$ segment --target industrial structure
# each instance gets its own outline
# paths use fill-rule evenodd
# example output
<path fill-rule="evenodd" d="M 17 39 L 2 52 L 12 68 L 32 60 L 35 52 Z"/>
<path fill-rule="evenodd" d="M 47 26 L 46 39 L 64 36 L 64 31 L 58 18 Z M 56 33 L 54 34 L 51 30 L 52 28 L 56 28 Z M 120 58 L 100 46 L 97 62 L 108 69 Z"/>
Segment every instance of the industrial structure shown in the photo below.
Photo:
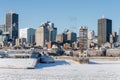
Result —
<path fill-rule="evenodd" d="M 79 33 L 80 41 L 80 47 L 79 45 L 80 49 L 81 53 L 82 52 L 87 49 L 87 45 L 88 41 L 87 43 L 88 37 L 88 30 L 86 26 L 81 26 Z"/>

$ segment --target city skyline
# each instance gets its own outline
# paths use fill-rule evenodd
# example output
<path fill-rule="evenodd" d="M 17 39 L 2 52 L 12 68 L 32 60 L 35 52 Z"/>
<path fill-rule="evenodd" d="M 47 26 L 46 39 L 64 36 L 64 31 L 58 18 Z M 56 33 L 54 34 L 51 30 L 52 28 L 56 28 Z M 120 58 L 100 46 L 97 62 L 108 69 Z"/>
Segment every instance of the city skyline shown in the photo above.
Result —
<path fill-rule="evenodd" d="M 104 17 L 110 19 L 113 21 L 113 31 L 119 32 L 118 31 L 120 25 L 119 20 L 120 22 L 120 16 L 119 18 L 120 11 L 118 11 L 119 9 L 119 5 L 120 1 L 116 0 L 117 1 L 103 0 L 98 1 L 94 0 L 93 1 L 83 0 L 75 0 L 67 1 L 69 0 L 64 1 L 62 0 L 58 1 L 52 0 L 53 1 L 41 0 L 33 0 L 27 1 L 19 0 L 21 1 L 11 0 L 11 2 L 8 2 L 8 0 L 1 0 L 0 3 L 1 10 L 0 13 L 0 24 L 4 24 L 5 22 L 5 14 L 11 10 L 16 13 L 19 14 L 19 29 L 28 27 L 29 28 L 31 27 L 36 29 L 43 23 L 47 21 L 49 21 L 53 22 L 58 29 L 58 33 L 62 33 L 64 30 L 65 29 L 71 29 L 69 30 L 76 32 L 78 35 L 80 27 L 80 26 L 84 26 L 83 25 L 87 26 L 89 30 L 95 30 L 95 34 L 97 34 L 97 20 L 102 17 L 102 15 L 106 16 Z"/>

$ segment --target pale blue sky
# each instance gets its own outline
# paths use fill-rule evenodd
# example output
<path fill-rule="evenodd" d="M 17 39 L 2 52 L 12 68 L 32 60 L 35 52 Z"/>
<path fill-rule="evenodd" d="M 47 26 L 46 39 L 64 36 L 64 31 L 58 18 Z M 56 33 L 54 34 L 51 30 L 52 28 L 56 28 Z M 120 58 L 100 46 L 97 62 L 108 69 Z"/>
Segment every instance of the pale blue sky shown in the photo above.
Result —
<path fill-rule="evenodd" d="M 70 30 L 75 32 L 78 33 L 79 31 L 80 26 L 84 25 L 88 26 L 89 30 L 95 30 L 96 33 L 97 31 L 97 20 L 103 15 L 107 18 L 112 19 L 113 21 L 113 31 L 117 31 L 118 33 L 118 29 L 120 26 L 120 0 L 0 0 L 0 24 L 1 24 L 5 23 L 5 14 L 10 10 L 19 14 L 19 26 L 20 28 L 31 27 L 36 29 L 37 28 L 41 25 L 40 24 L 48 20 L 49 21 L 53 22 L 58 29 L 58 33 L 60 33 L 64 31 L 64 29 L 70 29 Z"/>

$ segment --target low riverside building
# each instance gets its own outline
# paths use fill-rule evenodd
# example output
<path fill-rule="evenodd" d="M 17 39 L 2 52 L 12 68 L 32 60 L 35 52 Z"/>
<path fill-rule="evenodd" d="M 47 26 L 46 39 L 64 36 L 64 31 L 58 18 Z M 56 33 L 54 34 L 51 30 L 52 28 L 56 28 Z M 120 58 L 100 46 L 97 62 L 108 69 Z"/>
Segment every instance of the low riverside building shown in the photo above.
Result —
<path fill-rule="evenodd" d="M 9 49 L 11 50 L 7 49 L 9 50 L 4 50 L 0 51 L 0 54 L 2 58 L 36 58 L 37 59 L 38 58 L 40 54 L 39 54 L 33 50 L 27 49 L 29 50 L 19 49 L 15 50 Z"/>
<path fill-rule="evenodd" d="M 95 57 L 102 56 L 106 56 L 106 50 L 105 49 L 95 50 L 91 49 L 93 50 L 87 50 L 87 56 L 90 57 Z"/>
<path fill-rule="evenodd" d="M 16 39 L 16 46 L 23 46 L 21 47 L 25 46 L 26 42 L 26 38 L 20 38 Z"/>
<path fill-rule="evenodd" d="M 120 49 L 116 49 L 118 48 L 114 49 L 107 49 L 106 54 L 106 56 L 113 57 L 120 57 Z"/>
<path fill-rule="evenodd" d="M 15 68 L 14 69 L 20 68 L 18 69 L 24 69 L 22 68 L 27 69 L 25 68 L 30 69 L 34 69 L 40 58 L 40 55 L 39 57 L 40 53 L 39 55 L 38 53 L 33 50 L 28 49 L 28 50 L 23 49 L 19 49 L 18 51 L 18 49 L 14 50 L 10 49 L 11 50 L 0 50 L 0 58 L 1 56 L 0 61 L 0 68 L 5 68 L 9 69 L 13 68 L 11 69 Z"/>
<path fill-rule="evenodd" d="M 120 49 L 118 48 L 111 49 L 107 49 L 103 48 L 105 49 L 93 50 L 94 49 L 90 50 L 87 50 L 87 56 L 90 57 L 98 57 L 102 56 L 107 57 L 120 57 Z"/>

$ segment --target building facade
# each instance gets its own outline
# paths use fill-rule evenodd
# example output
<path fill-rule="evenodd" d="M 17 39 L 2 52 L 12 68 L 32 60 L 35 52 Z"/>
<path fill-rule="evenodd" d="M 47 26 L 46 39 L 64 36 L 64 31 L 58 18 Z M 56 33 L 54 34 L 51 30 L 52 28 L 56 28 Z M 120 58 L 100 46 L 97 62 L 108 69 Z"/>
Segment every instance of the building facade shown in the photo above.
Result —
<path fill-rule="evenodd" d="M 90 31 L 88 33 L 88 39 L 91 40 L 95 38 L 95 34 L 94 30 Z"/>
<path fill-rule="evenodd" d="M 2 43 L 2 46 L 6 46 L 8 44 L 9 40 L 9 32 L 5 32 L 5 25 L 0 25 L 0 46 Z"/>
<path fill-rule="evenodd" d="M 90 31 L 88 33 L 88 48 L 91 48 L 91 44 L 95 43 L 93 41 L 95 38 L 95 34 L 94 30 Z"/>
<path fill-rule="evenodd" d="M 45 45 L 46 47 L 47 42 L 55 42 L 56 40 L 57 30 L 58 29 L 54 27 L 54 24 L 48 21 L 44 23 L 36 30 L 36 36 L 35 34 L 36 38 L 35 36 L 36 44 L 36 45 L 44 47 Z"/>
<path fill-rule="evenodd" d="M 118 36 L 118 41 L 120 44 L 120 29 L 119 27 Z"/>
<path fill-rule="evenodd" d="M 45 42 L 49 40 L 49 34 L 48 36 L 49 33 L 47 29 L 43 26 L 40 26 L 37 30 L 36 28 L 35 38 L 36 44 L 37 46 L 41 46 L 44 47 L 45 46 Z"/>
<path fill-rule="evenodd" d="M 48 21 L 46 24 L 48 25 L 46 25 L 49 31 L 49 41 L 54 42 L 56 41 L 57 30 L 58 29 L 54 27 L 54 23 L 52 23 Z"/>
<path fill-rule="evenodd" d="M 11 12 L 10 12 L 6 14 L 6 32 L 9 32 L 10 34 L 10 38 L 18 38 L 18 29 L 19 31 L 18 22 L 18 14 Z"/>
<path fill-rule="evenodd" d="M 110 43 L 114 43 L 117 42 L 117 32 L 112 32 L 112 34 L 110 36 Z"/>
<path fill-rule="evenodd" d="M 64 43 L 63 42 L 63 34 L 58 34 L 56 37 L 56 42 Z"/>
<path fill-rule="evenodd" d="M 98 43 L 100 46 L 105 43 L 108 42 L 110 42 L 110 35 L 112 32 L 112 20 L 104 18 L 100 18 L 102 19 L 98 19 Z"/>
<path fill-rule="evenodd" d="M 16 41 L 16 46 L 20 46 L 24 47 L 26 42 L 26 38 L 17 38 Z"/>
<path fill-rule="evenodd" d="M 0 25 L 0 33 L 6 32 L 5 31 L 5 25 Z"/>
<path fill-rule="evenodd" d="M 79 45 L 81 52 L 85 50 L 87 50 L 88 46 L 88 30 L 86 26 L 81 26 L 79 33 L 80 41 L 80 47 Z"/>
<path fill-rule="evenodd" d="M 67 41 L 70 43 L 72 43 L 76 41 L 77 39 L 77 34 L 73 32 L 69 31 L 67 34 Z"/>
<path fill-rule="evenodd" d="M 77 39 L 77 34 L 67 29 L 68 30 L 65 30 L 63 34 L 64 34 L 64 42 L 67 43 L 72 43 L 76 41 Z"/>
<path fill-rule="evenodd" d="M 18 19 L 18 14 L 12 12 L 8 12 L 6 15 L 6 19 L 5 28 L 5 32 L 9 32 L 10 36 L 10 40 L 11 38 L 14 42 L 17 37 L 18 39 L 18 35 L 19 25 L 19 19 L 18 21 L 19 17 Z"/>
<path fill-rule="evenodd" d="M 41 25 L 36 31 L 35 35 L 36 45 L 38 46 L 42 46 L 42 47 L 46 46 L 46 42 L 50 41 L 49 40 L 49 33 L 48 28 L 43 25 Z"/>
<path fill-rule="evenodd" d="M 25 29 L 20 29 L 19 33 L 20 31 L 19 36 L 21 38 L 26 38 L 26 42 L 31 44 L 35 42 L 35 29 L 31 28 L 23 28 Z"/>

